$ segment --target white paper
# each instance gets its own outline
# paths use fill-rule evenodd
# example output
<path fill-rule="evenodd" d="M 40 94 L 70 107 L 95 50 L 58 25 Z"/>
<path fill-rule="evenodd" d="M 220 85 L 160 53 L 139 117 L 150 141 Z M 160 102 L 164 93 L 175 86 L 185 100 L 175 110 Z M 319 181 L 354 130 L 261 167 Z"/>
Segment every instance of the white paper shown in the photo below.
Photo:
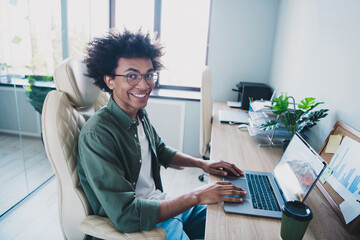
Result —
<path fill-rule="evenodd" d="M 353 220 L 358 216 L 359 216 L 360 207 L 360 204 L 358 204 L 359 206 L 355 205 L 350 201 L 343 201 L 339 206 L 344 217 L 346 224 L 350 223 Z M 359 209 L 354 209 L 355 206 L 355 208 L 357 207 Z"/>
<path fill-rule="evenodd" d="M 349 137 L 345 137 L 334 155 L 329 165 L 334 173 L 329 177 L 328 182 L 344 200 L 343 204 L 341 209 L 345 219 L 348 221 L 352 220 L 360 214 L 360 147 L 360 143 L 354 140 Z"/>
<path fill-rule="evenodd" d="M 254 111 L 258 111 L 266 109 L 270 109 L 271 103 L 271 101 L 258 100 L 254 100 L 256 101 L 251 102 L 251 106 Z"/>

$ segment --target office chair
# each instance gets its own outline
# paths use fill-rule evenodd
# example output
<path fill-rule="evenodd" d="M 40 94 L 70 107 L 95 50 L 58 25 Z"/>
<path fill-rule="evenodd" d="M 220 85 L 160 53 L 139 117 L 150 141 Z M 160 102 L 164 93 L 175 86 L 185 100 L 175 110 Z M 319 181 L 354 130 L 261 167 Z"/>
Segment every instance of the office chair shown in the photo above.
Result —
<path fill-rule="evenodd" d="M 210 141 L 211 137 L 212 113 L 212 96 L 211 92 L 212 86 L 212 80 L 209 66 L 205 66 L 202 72 L 201 88 L 200 111 L 200 152 L 204 160 L 209 160 L 209 157 L 211 145 Z M 198 177 L 200 181 L 204 181 L 205 174 L 202 174 Z"/>
<path fill-rule="evenodd" d="M 60 224 L 64 239 L 75 240 L 86 239 L 87 235 L 105 239 L 166 239 L 166 234 L 163 229 L 157 227 L 150 231 L 126 234 L 118 231 L 108 218 L 94 215 L 91 215 L 91 209 L 85 194 L 80 184 L 76 165 L 77 143 L 79 133 L 86 120 L 96 111 L 107 103 L 109 95 L 101 91 L 94 85 L 92 80 L 84 75 L 86 71 L 86 67 L 81 58 L 68 58 L 57 67 L 54 75 L 56 90 L 49 92 L 44 102 L 42 114 L 42 132 L 47 156 L 54 170 L 57 182 Z"/>

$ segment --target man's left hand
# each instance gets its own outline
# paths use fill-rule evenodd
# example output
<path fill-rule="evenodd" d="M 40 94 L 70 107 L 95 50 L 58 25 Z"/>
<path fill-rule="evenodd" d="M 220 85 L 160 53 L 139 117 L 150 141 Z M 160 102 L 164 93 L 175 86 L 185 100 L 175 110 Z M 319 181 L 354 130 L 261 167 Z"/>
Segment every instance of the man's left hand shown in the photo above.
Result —
<path fill-rule="evenodd" d="M 205 160 L 207 161 L 203 161 L 202 168 L 204 171 L 210 174 L 212 174 L 220 176 L 228 176 L 228 172 L 222 169 L 227 169 L 230 171 L 236 176 L 240 177 L 244 175 L 243 171 L 239 169 L 236 165 L 222 160 L 218 161 Z"/>

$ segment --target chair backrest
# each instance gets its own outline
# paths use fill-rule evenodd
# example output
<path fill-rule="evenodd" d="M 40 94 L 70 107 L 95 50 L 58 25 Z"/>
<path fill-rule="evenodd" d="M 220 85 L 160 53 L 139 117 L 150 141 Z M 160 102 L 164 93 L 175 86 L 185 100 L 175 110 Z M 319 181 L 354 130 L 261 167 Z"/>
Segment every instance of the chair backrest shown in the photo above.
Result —
<path fill-rule="evenodd" d="M 54 79 L 56 86 L 56 90 L 50 92 L 45 99 L 42 114 L 42 133 L 47 156 L 55 172 L 57 181 L 60 224 L 65 239 L 85 239 L 85 234 L 79 230 L 80 223 L 86 216 L 90 214 L 91 209 L 80 183 L 76 164 L 77 146 L 77 142 L 80 131 L 86 120 L 101 107 L 107 103 L 109 96 L 93 84 L 93 80 L 85 76 L 86 70 L 86 65 L 82 62 L 82 58 L 68 58 L 59 65 L 55 70 Z"/>
<path fill-rule="evenodd" d="M 200 111 L 200 152 L 204 157 L 209 149 L 209 144 L 211 137 L 212 110 L 212 92 L 211 94 L 212 86 L 212 80 L 209 66 L 205 66 L 202 72 L 201 88 Z"/>

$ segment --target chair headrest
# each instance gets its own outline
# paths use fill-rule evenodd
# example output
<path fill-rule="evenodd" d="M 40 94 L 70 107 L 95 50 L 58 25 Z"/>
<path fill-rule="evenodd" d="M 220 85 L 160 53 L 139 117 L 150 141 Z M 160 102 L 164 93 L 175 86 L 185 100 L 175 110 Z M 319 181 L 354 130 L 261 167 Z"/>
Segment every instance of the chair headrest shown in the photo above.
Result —
<path fill-rule="evenodd" d="M 94 80 L 86 76 L 87 70 L 85 63 L 83 63 L 83 58 L 77 57 L 72 57 L 64 60 L 55 70 L 54 79 L 57 90 L 65 92 L 72 104 L 77 107 L 87 107 L 93 105 L 96 101 L 99 95 L 101 90 L 97 86 L 93 84 Z"/>

